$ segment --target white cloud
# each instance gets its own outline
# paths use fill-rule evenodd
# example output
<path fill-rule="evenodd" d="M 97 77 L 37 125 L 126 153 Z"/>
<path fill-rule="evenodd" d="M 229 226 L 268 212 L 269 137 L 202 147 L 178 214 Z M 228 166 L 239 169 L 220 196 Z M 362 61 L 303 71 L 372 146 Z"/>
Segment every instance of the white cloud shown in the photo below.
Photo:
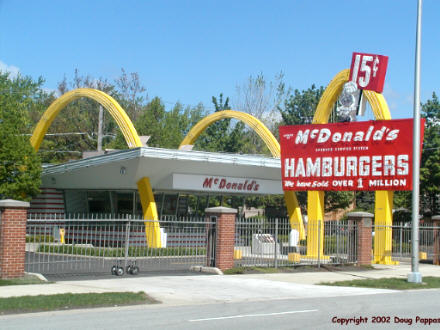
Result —
<path fill-rule="evenodd" d="M 17 77 L 20 71 L 21 70 L 17 67 L 12 65 L 8 65 L 0 60 L 0 72 L 8 72 L 10 73 L 9 76 L 10 79 L 13 79 Z"/>

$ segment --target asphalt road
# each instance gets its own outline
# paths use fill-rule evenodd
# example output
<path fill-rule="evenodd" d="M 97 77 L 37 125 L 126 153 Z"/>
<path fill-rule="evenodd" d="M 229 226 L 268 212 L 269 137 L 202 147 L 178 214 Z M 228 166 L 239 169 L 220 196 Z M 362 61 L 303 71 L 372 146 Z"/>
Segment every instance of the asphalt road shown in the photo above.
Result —
<path fill-rule="evenodd" d="M 395 292 L 384 294 L 320 298 L 273 300 L 231 303 L 177 306 L 157 305 L 118 307 L 84 310 L 52 312 L 4 316 L 0 317 L 0 329 L 161 329 L 313 329 L 342 328 L 394 328 L 398 329 L 413 328 L 439 328 L 439 323 L 425 325 L 426 319 L 440 319 L 438 304 L 440 300 L 440 289 L 428 290 Z M 346 325 L 341 322 L 351 322 Z"/>

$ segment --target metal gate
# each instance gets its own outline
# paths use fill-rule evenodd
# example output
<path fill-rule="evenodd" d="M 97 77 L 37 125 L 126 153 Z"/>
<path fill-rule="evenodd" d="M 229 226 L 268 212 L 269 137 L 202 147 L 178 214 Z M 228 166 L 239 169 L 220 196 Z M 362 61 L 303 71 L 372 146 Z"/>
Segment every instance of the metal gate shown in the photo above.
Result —
<path fill-rule="evenodd" d="M 311 242 L 317 244 L 318 255 L 309 255 L 307 249 L 307 240 L 299 240 L 299 227 L 293 228 L 288 218 L 260 218 L 238 219 L 236 223 L 235 249 L 236 255 L 235 266 L 253 266 L 268 267 L 327 264 L 353 264 L 357 262 L 357 227 L 353 224 L 343 221 L 325 221 L 323 226 L 319 223 L 315 225 L 308 224 L 306 231 L 307 235 L 314 235 L 318 238 L 318 232 L 322 232 L 324 237 L 323 241 L 317 240 Z"/>
<path fill-rule="evenodd" d="M 206 224 L 207 234 L 207 258 L 206 265 L 210 267 L 215 267 L 216 263 L 216 245 L 217 247 L 216 225 L 217 217 L 210 217 L 210 222 Z"/>
<path fill-rule="evenodd" d="M 110 274 L 113 266 L 120 267 L 125 271 L 136 266 L 141 273 L 155 271 L 185 271 L 194 265 L 207 265 L 208 235 L 213 235 L 207 228 L 216 226 L 202 218 L 164 218 L 160 220 L 161 234 L 161 248 L 148 247 L 145 232 L 146 223 L 151 220 L 135 219 L 128 217 L 119 218 L 99 216 L 69 219 L 61 218 L 48 219 L 34 216 L 28 219 L 26 234 L 26 252 L 25 269 L 29 272 L 36 272 L 48 275 L 77 274 Z"/>

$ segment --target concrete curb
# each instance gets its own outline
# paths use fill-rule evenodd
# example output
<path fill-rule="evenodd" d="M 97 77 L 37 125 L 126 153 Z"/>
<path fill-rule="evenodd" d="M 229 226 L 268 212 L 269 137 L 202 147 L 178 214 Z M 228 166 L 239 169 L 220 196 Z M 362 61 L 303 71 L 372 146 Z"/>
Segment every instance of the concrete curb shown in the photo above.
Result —
<path fill-rule="evenodd" d="M 30 275 L 34 276 L 43 281 L 48 282 L 48 281 L 43 275 L 39 273 L 25 272 L 26 275 Z"/>
<path fill-rule="evenodd" d="M 190 269 L 190 271 L 194 272 L 198 272 L 214 274 L 219 275 L 224 275 L 222 271 L 219 268 L 215 267 L 197 266 L 191 266 Z"/>

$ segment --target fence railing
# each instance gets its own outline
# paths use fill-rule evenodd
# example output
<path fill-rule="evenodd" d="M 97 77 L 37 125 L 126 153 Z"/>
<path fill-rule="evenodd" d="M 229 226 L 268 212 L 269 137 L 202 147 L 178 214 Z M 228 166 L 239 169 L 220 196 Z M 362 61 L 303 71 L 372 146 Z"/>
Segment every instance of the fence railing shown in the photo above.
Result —
<path fill-rule="evenodd" d="M 25 266 L 27 271 L 48 274 L 75 273 L 107 273 L 115 266 L 125 269 L 135 266 L 142 271 L 177 270 L 187 270 L 190 265 L 206 265 L 207 223 L 204 219 L 171 219 L 165 218 L 160 221 L 161 229 L 161 248 L 155 248 L 149 247 L 145 234 L 146 223 L 152 220 L 134 219 L 128 216 L 117 219 L 106 216 L 95 215 L 85 218 L 77 216 L 71 219 L 65 219 L 57 218 L 49 219 L 33 216 L 28 219 L 26 233 L 26 259 Z"/>
<path fill-rule="evenodd" d="M 125 269 L 136 267 L 142 271 L 186 270 L 193 265 L 215 265 L 216 224 L 203 217 L 164 217 L 160 218 L 161 238 L 161 248 L 149 247 L 145 230 L 147 222 L 153 222 L 129 215 L 122 216 L 90 214 L 88 215 L 76 215 L 69 218 L 60 216 L 34 215 L 28 217 L 26 233 L 26 258 L 25 267 L 27 271 L 48 274 L 81 273 L 107 273 L 115 266 Z M 271 267 L 305 265 L 340 264 L 351 264 L 357 262 L 357 238 L 358 228 L 353 222 L 341 221 L 326 221 L 313 225 L 309 223 L 306 228 L 307 240 L 299 240 L 299 228 L 292 228 L 288 218 L 262 218 L 238 218 L 235 223 L 234 263 L 237 266 L 256 266 Z M 409 260 L 411 256 L 411 228 L 403 223 L 392 226 L 372 226 L 372 240 L 374 244 L 374 234 L 384 233 L 390 237 L 386 242 L 387 246 L 372 249 L 383 251 L 395 260 Z M 439 242 L 439 233 L 435 227 L 421 226 L 419 239 L 421 259 L 431 259 L 435 252 L 434 246 Z"/>
<path fill-rule="evenodd" d="M 391 255 L 392 259 L 399 261 L 410 261 L 412 249 L 412 238 L 411 223 L 401 224 L 398 223 L 391 226 L 373 226 L 373 236 L 381 232 L 387 232 L 391 235 L 390 246 L 385 247 L 383 246 L 379 246 L 379 250 L 385 250 L 385 253 Z M 434 248 L 436 241 L 436 232 L 440 229 L 428 224 L 421 224 L 419 228 L 419 244 L 420 260 L 432 259 L 434 256 Z M 381 240 L 378 244 L 385 244 Z"/>
<path fill-rule="evenodd" d="M 299 228 L 293 228 L 287 218 L 282 218 L 268 219 L 259 218 L 255 219 L 238 219 L 236 223 L 236 240 L 235 249 L 240 252 L 236 252 L 236 265 L 245 266 L 268 266 L 272 267 L 285 266 L 289 266 L 301 264 L 329 264 L 352 263 L 356 263 L 356 237 L 357 229 L 354 225 L 344 222 L 330 221 L 324 222 L 324 228 L 320 228 L 321 224 L 313 225 L 309 224 L 307 230 L 310 236 L 315 231 L 315 239 L 299 240 Z M 307 244 L 315 244 L 317 253 L 312 255 L 307 248 Z M 318 239 L 317 233 L 321 231 L 325 234 L 322 241 Z"/>

